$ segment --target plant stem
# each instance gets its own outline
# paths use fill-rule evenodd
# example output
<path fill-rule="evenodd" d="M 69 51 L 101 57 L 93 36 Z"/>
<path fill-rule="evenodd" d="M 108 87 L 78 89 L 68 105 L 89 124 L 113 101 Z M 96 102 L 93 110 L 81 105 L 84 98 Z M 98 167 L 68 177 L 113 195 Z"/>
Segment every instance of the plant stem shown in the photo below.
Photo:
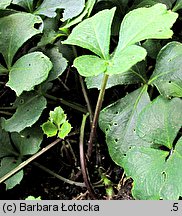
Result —
<path fill-rule="evenodd" d="M 61 98 L 58 98 L 54 96 L 50 95 L 46 93 L 47 94 L 44 94 L 45 97 L 51 99 L 55 101 L 58 101 L 67 106 L 80 112 L 85 113 L 87 112 L 85 108 L 82 106 L 78 104 L 69 102 Z"/>
<path fill-rule="evenodd" d="M 92 125 L 93 117 L 92 107 L 91 106 L 87 93 L 83 80 L 82 76 L 79 75 L 79 78 L 82 90 L 85 100 L 86 104 L 87 104 L 87 108 L 90 115 L 89 116 L 90 120 L 90 124 Z"/>
<path fill-rule="evenodd" d="M 14 115 L 13 114 L 9 112 L 5 111 L 0 111 L 0 114 L 10 116 Z"/>
<path fill-rule="evenodd" d="M 46 167 L 36 162 L 33 162 L 33 166 L 34 165 L 39 168 L 51 175 L 60 180 L 68 184 L 73 185 L 80 187 L 86 187 L 85 183 L 73 181 L 61 176 L 58 174 L 52 171 Z M 94 187 L 103 187 L 105 186 L 101 183 L 104 181 L 100 180 L 99 182 L 93 183 Z"/>
<path fill-rule="evenodd" d="M 107 83 L 109 76 L 110 75 L 104 74 L 104 76 L 102 82 L 101 88 L 99 94 L 96 107 L 94 115 L 92 124 L 91 129 L 90 135 L 88 143 L 88 148 L 87 153 L 88 159 L 90 158 L 92 153 L 93 143 L 96 133 L 96 130 L 98 122 L 99 115 L 102 105 L 105 93 L 105 91 Z"/>
<path fill-rule="evenodd" d="M 42 149 L 38 152 L 29 158 L 25 161 L 23 162 L 18 166 L 14 169 L 9 172 L 1 178 L 0 179 L 0 183 L 4 182 L 5 181 L 16 173 L 22 169 L 31 162 L 47 151 L 57 144 L 61 141 L 62 141 L 62 139 L 58 139 L 56 140 L 44 148 Z"/>
<path fill-rule="evenodd" d="M 80 159 L 81 169 L 84 181 L 88 191 L 89 191 L 89 193 L 92 199 L 96 199 L 94 191 L 92 186 L 89 180 L 88 172 L 87 172 L 85 156 L 84 151 L 84 132 L 86 121 L 87 116 L 88 118 L 88 113 L 85 115 L 83 115 L 82 124 L 81 123 L 80 138 L 80 144 L 79 142 L 80 150 Z"/>

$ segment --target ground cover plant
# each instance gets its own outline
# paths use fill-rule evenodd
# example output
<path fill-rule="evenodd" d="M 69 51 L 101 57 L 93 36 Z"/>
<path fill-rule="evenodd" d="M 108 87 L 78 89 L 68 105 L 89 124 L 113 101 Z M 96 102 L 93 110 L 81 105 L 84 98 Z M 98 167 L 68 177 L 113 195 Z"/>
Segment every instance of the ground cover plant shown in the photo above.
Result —
<path fill-rule="evenodd" d="M 62 199 L 120 199 L 163 200 L 179 199 L 182 195 L 181 173 L 180 169 L 182 162 L 182 140 L 181 136 L 182 116 L 182 81 L 181 56 L 182 52 L 181 33 L 181 16 L 182 2 L 173 0 L 150 1 L 140 0 L 133 1 L 129 0 L 82 0 L 76 1 L 72 0 L 46 1 L 2 0 L 0 4 L 0 92 L 0 111 L 1 117 L 0 126 L 0 167 L 1 199 L 24 199 L 30 196 L 45 199 L 56 198 L 50 195 L 51 188 L 58 193 L 57 198 Z M 35 188 L 38 194 L 33 191 L 32 183 L 27 180 L 31 176 L 37 184 Z M 25 193 L 12 198 L 13 191 L 19 193 L 23 189 Z M 38 170 L 45 174 L 44 181 L 49 179 L 44 185 Z M 31 190 L 25 192 L 30 184 Z M 66 187 L 69 192 L 69 197 L 65 191 Z M 50 181 L 50 176 L 57 184 Z M 40 184 L 44 193 L 41 195 Z"/>

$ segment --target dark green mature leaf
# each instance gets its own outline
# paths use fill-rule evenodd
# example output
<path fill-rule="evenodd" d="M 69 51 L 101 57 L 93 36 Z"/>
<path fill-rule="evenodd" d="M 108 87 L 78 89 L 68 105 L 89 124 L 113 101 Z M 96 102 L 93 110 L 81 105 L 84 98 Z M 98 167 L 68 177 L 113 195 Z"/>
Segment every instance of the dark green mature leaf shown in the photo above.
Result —
<path fill-rule="evenodd" d="M 9 172 L 18 166 L 22 162 L 20 158 L 16 160 L 14 157 L 6 157 L 1 160 L 0 173 L 0 178 L 2 177 Z M 10 178 L 5 181 L 6 187 L 6 189 L 11 189 L 15 186 L 20 183 L 23 177 L 23 170 L 21 170 Z"/>
<path fill-rule="evenodd" d="M 104 10 L 98 13 L 92 17 L 87 19 L 83 21 L 75 27 L 70 35 L 67 40 L 64 41 L 63 44 L 70 44 L 80 46 L 84 48 L 88 49 L 96 54 L 102 58 L 108 60 L 109 58 L 109 47 L 110 43 L 111 25 L 115 10 L 115 8 L 114 8 L 110 10 Z"/>
<path fill-rule="evenodd" d="M 36 29 L 35 26 L 37 24 L 42 24 L 42 22 L 41 17 L 26 13 L 16 13 L 11 15 L 0 18 L 0 52 L 4 57 L 8 68 L 10 69 L 13 59 L 14 56 L 20 47 L 29 39 L 35 35 L 41 33 L 41 30 Z"/>
<path fill-rule="evenodd" d="M 43 139 L 43 134 L 41 129 L 39 128 L 41 127 L 30 127 L 32 128 L 27 128 L 19 133 L 12 133 L 11 136 L 13 142 L 17 149 L 21 156 L 22 155 L 31 155 L 36 153 L 40 148 L 41 143 Z"/>
<path fill-rule="evenodd" d="M 142 45 L 142 47 L 144 47 L 147 51 L 147 55 L 152 58 L 155 59 L 156 59 L 157 56 L 162 47 L 160 43 L 160 40 L 154 39 L 155 40 L 151 39 L 149 39 L 145 41 Z"/>
<path fill-rule="evenodd" d="M 64 9 L 63 18 L 65 20 L 70 19 L 80 14 L 82 11 L 85 5 L 85 1 L 83 0 L 76 0 L 78 1 L 72 0 L 44 0 L 40 6 L 36 9 L 34 13 L 40 15 L 44 15 L 48 17 L 55 17 L 56 15 L 56 11 L 59 7 L 59 9 Z"/>
<path fill-rule="evenodd" d="M 137 134 L 144 140 L 148 142 L 151 142 L 158 145 L 163 145 L 171 149 L 173 144 L 173 141 L 182 125 L 182 112 L 180 111 L 182 108 L 182 100 L 178 99 L 179 98 L 174 98 L 171 100 L 166 99 L 161 96 L 158 97 L 148 105 L 145 108 L 141 113 L 137 122 Z"/>
<path fill-rule="evenodd" d="M 13 0 L 12 3 L 15 4 L 16 4 L 23 7 L 28 11 L 31 12 L 33 12 L 33 4 L 34 0 Z"/>
<path fill-rule="evenodd" d="M 22 95 L 20 94 L 24 91 L 29 91 L 33 90 L 35 86 L 41 83 L 47 79 L 49 72 L 50 71 L 52 67 L 52 63 L 47 56 L 40 52 L 35 52 L 25 55 L 19 59 L 17 61 L 11 68 L 9 76 L 9 80 L 6 85 L 8 86 L 16 92 L 17 96 Z"/>
<path fill-rule="evenodd" d="M 6 120 L 3 117 L 1 124 L 3 129 L 9 132 L 19 132 L 26 128 L 32 126 L 39 118 L 42 112 L 46 107 L 47 102 L 45 98 L 42 96 L 37 95 L 34 93 L 25 93 L 18 99 L 19 103 L 18 107 L 15 113 L 11 118 Z"/>
<path fill-rule="evenodd" d="M 0 74 L 4 74 L 8 73 L 8 72 L 7 68 L 6 68 L 0 64 Z"/>
<path fill-rule="evenodd" d="M 4 9 L 11 4 L 12 0 L 1 0 L 0 5 L 0 9 Z"/>
<path fill-rule="evenodd" d="M 90 14 L 93 8 L 95 3 L 96 3 L 96 0 L 87 0 L 86 5 L 85 3 L 85 7 L 81 14 L 75 18 L 74 18 L 63 24 L 64 25 L 60 27 L 60 30 L 67 29 L 65 28 L 69 28 L 74 25 L 75 25 L 80 22 L 85 18 L 83 17 L 89 17 Z"/>
<path fill-rule="evenodd" d="M 0 128 L 0 159 L 6 156 L 13 156 L 15 151 L 15 150 L 11 144 L 9 134 Z"/>
<path fill-rule="evenodd" d="M 115 74 L 111 76 L 109 76 L 108 81 L 106 87 L 106 89 L 110 88 L 117 85 L 127 84 L 146 83 L 147 83 L 146 75 L 146 65 L 144 61 L 140 62 L 135 65 L 127 71 L 123 73 L 119 74 Z M 87 87 L 88 88 L 95 88 L 100 89 L 104 74 L 99 74 L 98 76 L 90 77 L 86 77 L 85 79 Z"/>
<path fill-rule="evenodd" d="M 175 149 L 172 153 L 167 160 L 165 159 L 169 156 L 169 152 L 150 148 L 140 147 L 135 147 L 128 151 L 125 159 L 123 165 L 127 176 L 132 176 L 134 182 L 134 186 L 132 190 L 133 197 L 136 199 L 147 200 L 157 199 L 172 200 L 178 200 L 182 193 L 182 174 L 181 170 L 182 162 L 182 138 L 180 138 L 176 145 Z"/>
<path fill-rule="evenodd" d="M 147 87 L 145 86 L 129 94 L 125 97 L 110 105 L 102 110 L 100 114 L 99 121 L 99 125 L 102 130 L 106 136 L 106 141 L 109 149 L 109 153 L 113 160 L 118 164 L 122 165 L 122 161 L 124 156 L 129 149 L 133 146 L 138 146 L 149 145 L 151 144 L 146 142 L 136 135 L 136 123 L 138 116 L 143 108 L 147 105 L 150 101 L 147 91 Z"/>
<path fill-rule="evenodd" d="M 181 59 L 182 51 L 182 44 L 174 41 L 174 42 L 169 43 L 164 47 L 162 49 L 157 57 L 155 69 L 149 81 L 149 84 L 153 84 L 156 86 L 160 93 L 166 97 L 174 96 L 175 97 L 182 97 L 182 67 L 181 69 L 182 61 L 182 57 Z"/>
<path fill-rule="evenodd" d="M 59 48 L 56 46 L 54 46 L 54 47 L 46 51 L 46 54 L 50 59 L 53 65 L 53 67 L 49 74 L 48 79 L 47 77 L 47 81 L 51 81 L 57 78 L 64 72 L 67 67 L 67 61 L 63 56 L 61 52 L 60 54 Z"/>
<path fill-rule="evenodd" d="M 181 9 L 182 7 L 182 1 L 181 0 L 177 0 L 175 6 L 173 7 L 173 11 L 176 11 Z"/>

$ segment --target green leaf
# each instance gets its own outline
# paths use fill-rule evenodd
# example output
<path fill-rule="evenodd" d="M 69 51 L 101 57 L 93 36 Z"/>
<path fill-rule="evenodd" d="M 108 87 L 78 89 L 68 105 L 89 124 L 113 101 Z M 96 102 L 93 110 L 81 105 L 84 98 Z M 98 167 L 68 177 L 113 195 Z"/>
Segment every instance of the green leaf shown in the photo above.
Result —
<path fill-rule="evenodd" d="M 109 58 L 109 47 L 110 43 L 111 25 L 113 17 L 115 12 L 115 8 L 114 8 L 110 10 L 104 10 L 98 13 L 92 17 L 85 20 L 75 27 L 70 35 L 67 40 L 64 41 L 63 44 L 70 44 L 80 46 L 84 48 L 88 49 L 96 54 L 102 58 L 108 60 Z"/>
<path fill-rule="evenodd" d="M 175 11 L 180 10 L 182 7 L 182 1 L 181 0 L 177 0 L 172 10 Z"/>
<path fill-rule="evenodd" d="M 116 52 L 109 62 L 106 73 L 109 75 L 119 74 L 127 71 L 134 65 L 138 62 L 143 60 L 147 54 L 146 50 L 143 48 L 135 45 L 131 45 L 123 49 L 121 52 L 117 51 Z"/>
<path fill-rule="evenodd" d="M 147 83 L 146 75 L 146 65 L 144 61 L 143 61 L 141 62 L 140 62 L 135 65 L 127 71 L 123 73 L 119 74 L 115 74 L 111 76 L 109 76 L 108 81 L 106 87 L 106 89 L 108 89 L 112 87 L 117 85 L 130 84 L 143 83 Z M 100 89 L 104 74 L 99 74 L 98 76 L 90 77 L 86 77 L 85 80 L 87 87 L 88 88 L 95 88 Z"/>
<path fill-rule="evenodd" d="M 11 118 L 6 120 L 3 117 L 1 124 L 3 129 L 9 132 L 19 132 L 26 128 L 27 127 L 31 127 L 39 118 L 42 112 L 46 107 L 47 102 L 45 98 L 34 93 L 26 93 L 22 95 L 19 100 L 20 104 L 19 104 L 17 109 L 15 113 Z"/>
<path fill-rule="evenodd" d="M 141 113 L 137 122 L 137 134 L 145 141 L 154 143 L 156 145 L 163 145 L 171 149 L 173 144 L 173 142 L 178 132 L 182 125 L 182 111 L 181 113 L 182 105 L 182 100 L 178 98 L 174 98 L 170 100 L 166 99 L 161 96 L 159 96 L 153 101 L 148 105 L 145 108 Z"/>
<path fill-rule="evenodd" d="M 43 135 L 41 130 L 40 127 L 30 127 L 32 128 L 27 128 L 22 131 L 19 133 L 12 133 L 11 136 L 12 140 L 14 144 L 18 150 L 21 156 L 24 155 L 31 155 L 36 153 L 40 148 L 41 143 L 43 139 Z"/>
<path fill-rule="evenodd" d="M 147 82 L 145 74 L 146 72 L 145 66 L 146 66 L 144 61 L 142 62 L 140 62 L 135 65 L 127 71 L 123 73 L 119 74 L 115 74 L 111 76 L 109 76 L 108 81 L 106 87 L 106 89 L 108 89 L 112 87 L 117 85 L 128 84 L 145 83 Z M 95 88 L 100 89 L 101 87 L 101 85 L 104 74 L 99 74 L 98 76 L 90 77 L 86 77 L 85 79 L 87 87 L 88 88 Z"/>
<path fill-rule="evenodd" d="M 173 24 L 176 20 L 178 16 L 178 14 L 166 9 L 166 6 L 163 4 L 157 4 L 149 8 L 139 8 L 128 13 L 124 18 L 121 25 L 119 37 L 119 41 L 116 53 L 119 52 L 126 47 L 133 44 L 146 39 L 160 39 L 171 38 L 173 34 L 172 30 L 170 30 Z"/>
<path fill-rule="evenodd" d="M 41 196 L 37 197 L 37 198 L 33 196 L 29 196 L 24 200 L 41 200 Z"/>
<path fill-rule="evenodd" d="M 142 88 L 138 89 L 112 104 L 102 110 L 99 117 L 99 125 L 102 130 L 106 136 L 106 142 L 108 146 L 110 155 L 113 160 L 114 161 L 122 166 L 122 162 L 123 158 L 126 153 L 132 146 L 136 146 L 151 145 L 151 144 L 144 141 L 139 137 L 137 136 L 136 131 L 136 124 L 138 116 L 142 110 L 150 101 L 147 91 L 147 85 Z"/>
<path fill-rule="evenodd" d="M 182 162 L 182 138 L 180 138 L 177 143 L 174 151 L 170 154 L 168 151 L 158 150 L 150 148 L 140 147 L 135 147 L 128 151 L 127 155 L 124 162 L 124 168 L 127 176 L 132 176 L 134 182 L 134 186 L 132 190 L 133 197 L 136 199 L 147 200 L 157 199 L 172 200 L 178 200 L 182 193 L 182 184 L 181 180 L 182 176 L 181 170 Z"/>
<path fill-rule="evenodd" d="M 106 61 L 102 59 L 97 56 L 91 55 L 83 55 L 85 56 L 81 56 L 75 59 L 73 64 L 78 70 L 80 74 L 81 75 L 86 77 L 95 76 L 99 75 L 100 74 L 105 72 L 107 68 L 107 61 Z"/>
<path fill-rule="evenodd" d="M 6 156 L 12 156 L 16 154 L 17 153 L 13 147 L 10 140 L 9 134 L 0 128 L 0 159 Z"/>
<path fill-rule="evenodd" d="M 16 92 L 17 96 L 22 95 L 20 94 L 24 91 L 29 91 L 33 90 L 35 86 L 41 83 L 47 79 L 49 72 L 52 68 L 52 64 L 48 57 L 43 54 L 44 53 L 38 52 L 34 52 L 24 56 L 17 60 L 17 61 L 12 67 L 10 71 L 9 78 L 9 80 L 6 85 L 8 86 Z"/>
<path fill-rule="evenodd" d="M 0 64 L 0 74 L 4 74 L 8 73 L 8 72 L 7 68 L 6 68 Z"/>
<path fill-rule="evenodd" d="M 33 12 L 33 7 L 34 9 L 33 4 L 34 0 L 13 0 L 12 3 L 15 4 L 20 5 L 18 6 L 24 7 L 27 11 L 32 12 Z"/>
<path fill-rule="evenodd" d="M 0 9 L 4 9 L 11 4 L 12 0 L 1 0 L 0 5 Z"/>
<path fill-rule="evenodd" d="M 44 133 L 45 135 L 46 133 L 47 137 L 51 137 L 56 136 L 58 129 L 56 125 L 52 122 L 50 121 L 48 121 L 44 123 L 43 122 L 42 126 L 41 126 Z"/>
<path fill-rule="evenodd" d="M 83 0 L 76 0 L 78 1 L 70 0 L 44 0 L 40 6 L 36 9 L 34 13 L 39 15 L 43 15 L 49 17 L 55 17 L 56 15 L 56 11 L 59 7 L 59 9 L 64 9 L 63 18 L 65 20 L 70 19 L 80 14 L 82 11 L 84 7 L 85 1 Z"/>
<path fill-rule="evenodd" d="M 65 121 L 62 125 L 59 131 L 58 136 L 59 138 L 63 139 L 68 135 L 71 130 L 71 128 L 72 128 L 70 123 L 67 121 Z"/>
<path fill-rule="evenodd" d="M 74 25 L 75 25 L 83 20 L 83 18 L 87 16 L 89 17 L 90 14 L 96 1 L 97 0 L 87 0 L 86 5 L 85 3 L 85 7 L 81 14 L 75 18 L 74 18 L 70 20 L 67 21 L 69 22 L 63 23 L 63 24 L 60 28 L 60 30 L 67 29 L 65 28 L 69 28 Z"/>
<path fill-rule="evenodd" d="M 149 81 L 149 84 L 153 84 L 156 86 L 160 93 L 166 97 L 174 96 L 175 97 L 182 97 L 182 71 L 181 67 L 182 61 L 181 57 L 182 53 L 182 44 L 174 41 L 169 43 L 164 47 L 162 49 L 157 57 L 155 69 Z"/>
<path fill-rule="evenodd" d="M 149 39 L 145 41 L 142 45 L 142 47 L 144 47 L 147 51 L 147 55 L 152 58 L 155 59 L 156 59 L 157 56 L 162 47 L 160 43 L 160 40 L 154 39 L 155 40 Z"/>
<path fill-rule="evenodd" d="M 41 30 L 39 30 L 35 28 L 36 24 L 42 24 L 42 21 L 40 17 L 27 13 L 16 13 L 11 15 L 0 18 L 0 53 L 2 53 L 5 59 L 8 68 L 10 68 L 12 64 L 13 58 L 16 53 L 21 46 L 29 39 L 35 35 L 41 33 Z"/>
<path fill-rule="evenodd" d="M 57 78 L 64 72 L 67 67 L 67 61 L 63 56 L 61 52 L 60 54 L 59 48 L 56 46 L 54 46 L 54 47 L 46 51 L 46 54 L 50 59 L 53 65 L 53 67 L 49 74 L 47 81 L 51 81 Z"/>
<path fill-rule="evenodd" d="M 61 124 L 63 124 L 66 120 L 66 114 L 65 116 L 64 111 L 60 106 L 58 107 L 57 107 L 53 110 L 55 111 L 50 111 L 50 118 L 49 118 L 51 122 L 52 122 L 57 125 L 57 128 L 59 128 Z"/>
<path fill-rule="evenodd" d="M 106 72 L 109 75 L 121 73 L 126 71 L 135 64 L 140 61 L 144 59 L 147 53 L 145 49 L 136 45 L 132 45 L 145 39 L 163 39 L 172 37 L 173 32 L 170 29 L 177 18 L 178 14 L 167 10 L 165 5 L 161 4 L 157 4 L 149 8 L 139 8 L 132 11 L 127 14 L 124 18 L 121 24 L 119 36 L 119 40 L 118 45 L 115 52 L 111 59 L 111 63 L 110 63 Z"/>
<path fill-rule="evenodd" d="M 17 160 L 13 157 L 6 157 L 1 160 L 0 173 L 0 178 L 2 177 L 9 172 L 15 168 L 19 165 L 20 165 L 22 161 L 20 160 L 22 159 L 17 159 Z M 11 189 L 15 186 L 20 183 L 23 177 L 23 170 L 21 170 L 10 178 L 5 181 L 6 187 L 6 189 Z"/>

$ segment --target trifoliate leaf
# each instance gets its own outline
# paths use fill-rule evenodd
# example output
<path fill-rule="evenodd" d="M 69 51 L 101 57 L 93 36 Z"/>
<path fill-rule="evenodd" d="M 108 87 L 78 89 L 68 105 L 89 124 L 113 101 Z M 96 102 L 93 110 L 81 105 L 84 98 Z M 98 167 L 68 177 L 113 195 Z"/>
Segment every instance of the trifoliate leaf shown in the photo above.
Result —
<path fill-rule="evenodd" d="M 52 122 L 58 127 L 56 128 L 60 128 L 60 125 L 64 123 L 66 120 L 66 114 L 65 116 L 64 111 L 60 106 L 58 107 L 57 107 L 53 110 L 55 111 L 50 111 L 50 118 L 49 118 L 51 122 Z"/>

